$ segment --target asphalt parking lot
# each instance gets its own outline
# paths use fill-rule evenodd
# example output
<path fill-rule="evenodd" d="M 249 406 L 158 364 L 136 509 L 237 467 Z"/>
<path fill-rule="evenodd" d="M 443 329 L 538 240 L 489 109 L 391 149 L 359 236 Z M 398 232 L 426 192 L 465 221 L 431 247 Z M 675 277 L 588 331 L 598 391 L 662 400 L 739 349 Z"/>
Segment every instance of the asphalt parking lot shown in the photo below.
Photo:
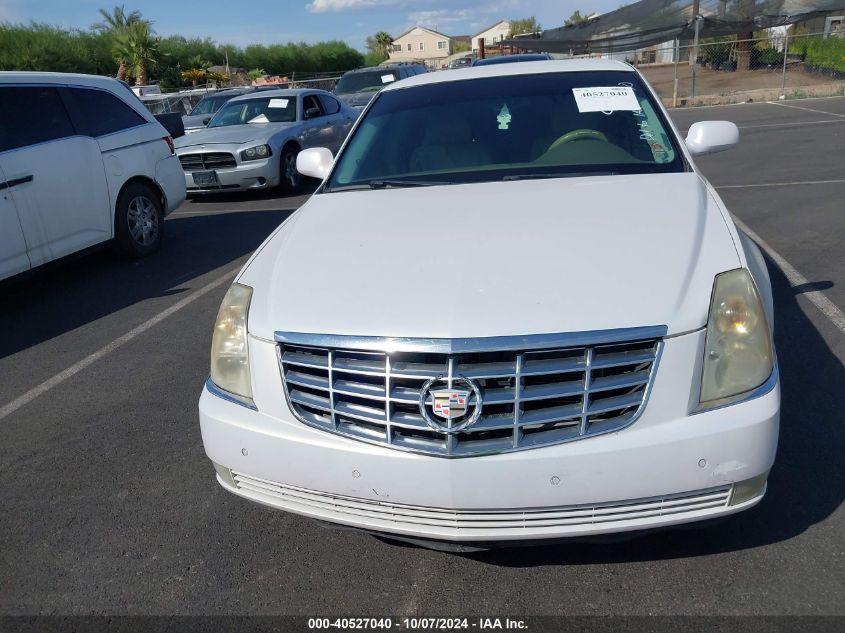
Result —
<path fill-rule="evenodd" d="M 699 530 L 663 533 L 614 544 L 571 544 L 457 555 L 389 544 L 361 533 L 326 529 L 305 518 L 260 509 L 219 489 L 203 451 L 196 412 L 197 399 L 206 378 L 212 325 L 226 286 L 245 259 L 305 197 L 231 196 L 189 201 L 167 220 L 167 240 L 158 255 L 141 261 L 119 261 L 106 251 L 75 257 L 25 279 L 0 285 L 0 507 L 0 614 L 224 614 L 373 615 L 738 614 L 845 615 L 845 516 L 843 512 L 845 427 L 845 175 L 845 97 L 680 110 L 672 114 L 683 131 L 694 121 L 725 117 L 741 126 L 740 148 L 698 161 L 737 218 L 767 245 L 776 305 L 776 338 L 783 388 L 781 442 L 767 497 L 759 506 L 721 525 Z"/>

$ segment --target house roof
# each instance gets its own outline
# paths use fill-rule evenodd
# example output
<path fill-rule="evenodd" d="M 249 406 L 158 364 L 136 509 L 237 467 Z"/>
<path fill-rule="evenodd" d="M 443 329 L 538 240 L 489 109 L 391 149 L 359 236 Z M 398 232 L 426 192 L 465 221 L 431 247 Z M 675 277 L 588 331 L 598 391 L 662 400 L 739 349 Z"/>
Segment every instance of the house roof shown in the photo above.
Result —
<path fill-rule="evenodd" d="M 496 27 L 503 23 L 508 23 L 509 25 L 509 20 L 503 19 L 497 22 L 473 35 L 472 38 L 475 38 L 484 33 L 491 30 Z"/>
<path fill-rule="evenodd" d="M 425 27 L 421 26 L 414 26 L 399 36 L 393 39 L 394 43 L 409 34 L 416 29 L 420 29 L 428 32 L 437 36 L 442 37 L 448 39 L 454 39 L 449 36 Z"/>

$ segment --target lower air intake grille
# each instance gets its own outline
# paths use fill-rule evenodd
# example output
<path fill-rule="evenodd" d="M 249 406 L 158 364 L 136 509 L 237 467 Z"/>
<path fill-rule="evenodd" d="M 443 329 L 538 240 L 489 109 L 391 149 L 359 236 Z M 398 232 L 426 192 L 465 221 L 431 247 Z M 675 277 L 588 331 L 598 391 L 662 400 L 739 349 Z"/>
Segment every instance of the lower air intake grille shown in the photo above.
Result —
<path fill-rule="evenodd" d="M 550 445 L 618 430 L 632 423 L 641 414 L 654 374 L 665 328 L 640 328 L 583 335 L 548 335 L 459 340 L 447 339 L 397 340 L 277 333 L 279 358 L 288 404 L 301 422 L 326 431 L 403 450 L 449 457 L 489 454 Z M 602 341 L 584 345 L 562 345 L 572 338 Z"/>
<path fill-rule="evenodd" d="M 620 522 L 629 522 L 652 517 L 678 515 L 727 506 L 732 489 L 730 485 L 678 494 L 600 504 L 518 509 L 462 510 L 405 505 L 326 493 L 264 480 L 233 471 L 236 488 L 275 501 L 289 509 L 306 513 L 332 513 L 336 519 L 350 518 L 376 520 L 398 526 L 435 528 L 451 528 L 458 531 L 481 530 L 526 530 L 548 528 L 590 526 Z"/>

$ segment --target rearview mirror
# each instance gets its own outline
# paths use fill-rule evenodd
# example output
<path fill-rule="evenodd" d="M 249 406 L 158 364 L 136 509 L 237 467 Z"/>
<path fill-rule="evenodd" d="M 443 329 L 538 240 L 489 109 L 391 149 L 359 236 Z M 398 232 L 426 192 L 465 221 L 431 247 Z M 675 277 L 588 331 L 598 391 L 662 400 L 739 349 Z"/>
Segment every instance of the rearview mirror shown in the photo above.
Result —
<path fill-rule="evenodd" d="M 304 149 L 297 155 L 296 166 L 298 172 L 303 175 L 323 180 L 328 176 L 331 170 L 334 160 L 332 153 L 329 149 L 322 147 Z"/>
<path fill-rule="evenodd" d="M 691 154 L 697 156 L 719 152 L 732 148 L 737 145 L 739 138 L 739 130 L 734 123 L 727 121 L 705 121 L 694 123 L 689 130 L 685 142 Z"/>

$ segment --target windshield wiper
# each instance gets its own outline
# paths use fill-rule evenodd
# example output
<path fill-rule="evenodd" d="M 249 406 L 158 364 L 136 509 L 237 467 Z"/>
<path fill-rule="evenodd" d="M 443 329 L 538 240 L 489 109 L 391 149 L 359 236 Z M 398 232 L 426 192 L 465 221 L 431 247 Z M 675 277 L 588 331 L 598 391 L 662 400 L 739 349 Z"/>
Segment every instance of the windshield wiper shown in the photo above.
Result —
<path fill-rule="evenodd" d="M 404 180 L 389 180 L 373 180 L 369 182 L 368 187 L 371 189 L 398 188 L 418 187 L 444 185 L 448 185 L 452 183 L 444 181 L 426 181 Z"/>
<path fill-rule="evenodd" d="M 514 181 L 519 180 L 542 179 L 563 178 L 593 176 L 607 176 L 618 175 L 618 172 L 606 171 L 608 172 L 598 172 L 589 171 L 585 172 L 570 172 L 548 173 L 534 173 L 507 175 L 502 178 L 502 181 Z"/>
<path fill-rule="evenodd" d="M 449 185 L 454 183 L 446 181 L 427 181 L 378 179 L 370 181 L 367 183 L 359 184 L 343 185 L 331 187 L 327 187 L 323 190 L 328 193 L 346 191 L 365 190 L 395 188 L 403 188 L 432 186 Z"/>

